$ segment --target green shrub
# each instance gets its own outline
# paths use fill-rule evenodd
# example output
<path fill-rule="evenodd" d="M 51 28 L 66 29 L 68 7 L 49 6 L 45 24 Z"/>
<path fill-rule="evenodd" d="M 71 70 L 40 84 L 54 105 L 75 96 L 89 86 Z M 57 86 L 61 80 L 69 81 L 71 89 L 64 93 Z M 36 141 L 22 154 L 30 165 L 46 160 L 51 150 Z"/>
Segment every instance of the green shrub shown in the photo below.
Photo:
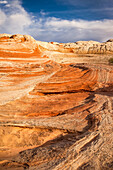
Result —
<path fill-rule="evenodd" d="M 109 60 L 110 61 L 108 62 L 113 64 L 113 58 L 110 58 Z"/>

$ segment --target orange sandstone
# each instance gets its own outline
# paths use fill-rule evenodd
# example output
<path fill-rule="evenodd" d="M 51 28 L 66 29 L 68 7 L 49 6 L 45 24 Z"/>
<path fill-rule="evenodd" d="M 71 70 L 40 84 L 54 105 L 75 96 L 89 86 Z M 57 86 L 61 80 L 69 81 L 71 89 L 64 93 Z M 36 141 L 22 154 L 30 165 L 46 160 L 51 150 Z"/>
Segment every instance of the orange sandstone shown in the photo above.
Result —
<path fill-rule="evenodd" d="M 0 37 L 0 134 L 1 138 L 0 145 L 0 169 L 7 169 L 11 170 L 16 169 L 22 170 L 27 169 L 53 169 L 57 170 L 80 169 L 112 169 L 113 167 L 112 147 L 113 139 L 113 132 L 112 130 L 113 118 L 113 66 L 108 63 L 109 58 L 112 57 L 113 40 L 110 40 L 104 43 L 100 43 L 92 41 L 84 42 L 83 41 L 72 43 L 61 44 L 53 42 L 48 43 L 36 41 L 32 37 L 25 35 L 17 35 L 1 34 Z"/>

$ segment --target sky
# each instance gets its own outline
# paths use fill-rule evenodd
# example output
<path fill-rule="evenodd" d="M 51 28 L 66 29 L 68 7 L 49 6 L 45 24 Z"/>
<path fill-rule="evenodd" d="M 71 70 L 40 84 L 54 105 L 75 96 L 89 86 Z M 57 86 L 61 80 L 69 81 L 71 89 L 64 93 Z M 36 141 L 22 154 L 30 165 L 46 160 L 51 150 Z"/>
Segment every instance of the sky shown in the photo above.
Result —
<path fill-rule="evenodd" d="M 0 0 L 0 33 L 17 34 L 28 34 L 32 36 L 37 40 L 42 41 L 46 41 L 51 42 L 49 41 L 60 42 L 75 42 L 81 40 L 92 40 L 102 42 L 106 41 L 109 39 L 113 38 L 113 0 Z"/>

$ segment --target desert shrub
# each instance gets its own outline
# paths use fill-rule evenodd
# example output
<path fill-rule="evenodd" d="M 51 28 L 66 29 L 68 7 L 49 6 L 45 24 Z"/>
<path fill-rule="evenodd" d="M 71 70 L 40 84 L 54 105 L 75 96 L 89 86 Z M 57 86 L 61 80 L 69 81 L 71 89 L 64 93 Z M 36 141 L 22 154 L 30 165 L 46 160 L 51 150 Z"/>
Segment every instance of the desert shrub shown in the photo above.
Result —
<path fill-rule="evenodd" d="M 108 62 L 113 64 L 113 58 L 110 58 L 109 60 L 110 61 Z"/>

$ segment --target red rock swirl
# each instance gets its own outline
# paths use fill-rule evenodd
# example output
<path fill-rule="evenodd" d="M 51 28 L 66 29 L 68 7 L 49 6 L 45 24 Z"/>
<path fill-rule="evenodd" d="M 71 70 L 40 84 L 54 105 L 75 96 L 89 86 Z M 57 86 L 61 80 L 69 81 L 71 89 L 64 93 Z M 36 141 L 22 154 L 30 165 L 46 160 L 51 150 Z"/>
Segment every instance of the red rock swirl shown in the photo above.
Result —
<path fill-rule="evenodd" d="M 29 36 L 15 35 L 1 35 L 0 42 L 0 134 L 1 138 L 0 145 L 0 168 L 14 169 L 15 168 L 53 169 L 57 170 L 80 169 L 109 169 L 113 167 L 112 150 L 113 134 L 112 129 L 113 117 L 113 66 L 106 63 L 107 56 L 92 52 L 92 56 L 87 56 L 84 51 L 84 56 L 81 56 L 77 53 L 75 53 L 74 47 L 69 49 L 69 45 L 36 42 L 34 39 Z M 87 45 L 97 47 L 87 42 Z M 99 59 L 99 57 L 103 60 L 102 64 Z M 109 45 L 113 43 L 113 42 L 107 42 Z M 83 42 L 81 48 L 83 48 Z"/>

